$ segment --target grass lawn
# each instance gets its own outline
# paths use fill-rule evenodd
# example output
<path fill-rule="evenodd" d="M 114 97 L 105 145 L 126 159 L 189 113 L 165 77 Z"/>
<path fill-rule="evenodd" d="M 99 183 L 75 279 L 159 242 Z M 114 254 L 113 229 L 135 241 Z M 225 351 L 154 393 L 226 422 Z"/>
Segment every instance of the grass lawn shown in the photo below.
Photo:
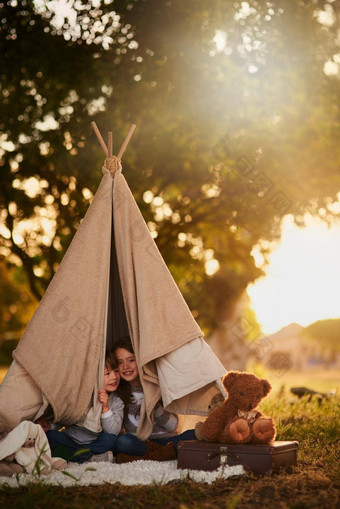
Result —
<path fill-rule="evenodd" d="M 269 379 L 273 389 L 273 395 L 279 392 L 283 389 L 288 391 L 292 387 L 306 387 L 313 390 L 326 393 L 332 390 L 338 390 L 340 393 L 340 371 L 335 369 L 330 369 L 328 370 L 315 368 L 307 371 L 302 371 L 298 372 L 289 370 L 284 375 L 279 376 L 274 372 L 265 372 L 264 377 Z"/>
<path fill-rule="evenodd" d="M 340 401 L 339 394 L 320 401 L 314 397 L 311 401 L 307 398 L 299 399 L 289 393 L 289 388 L 293 386 L 306 386 L 315 390 L 328 391 L 339 386 L 339 376 L 337 372 L 324 372 L 305 374 L 288 372 L 282 377 L 276 380 L 269 372 L 265 374 L 270 380 L 273 386 L 272 394 L 262 402 L 261 409 L 276 419 L 279 440 L 299 440 L 298 466 L 290 467 L 270 476 L 255 476 L 251 474 L 218 481 L 211 485 L 198 484 L 191 481 L 176 481 L 164 486 L 158 485 L 129 487 L 118 484 L 93 487 L 65 488 L 45 485 L 42 479 L 29 486 L 15 489 L 4 486 L 0 490 L 0 507 L 6 508 L 38 509 L 50 506 L 63 509 L 70 508 L 120 508 L 124 509 L 147 508 L 187 509 L 192 508 L 209 508 L 242 509 L 251 508 L 332 509 L 339 507 L 339 464 L 340 454 L 339 415 Z"/>

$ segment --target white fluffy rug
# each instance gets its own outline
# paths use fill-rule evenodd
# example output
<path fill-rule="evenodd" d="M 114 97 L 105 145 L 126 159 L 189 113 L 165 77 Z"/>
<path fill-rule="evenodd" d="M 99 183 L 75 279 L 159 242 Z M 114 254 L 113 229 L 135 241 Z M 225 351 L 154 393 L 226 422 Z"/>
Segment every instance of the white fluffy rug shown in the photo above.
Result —
<path fill-rule="evenodd" d="M 66 487 L 96 485 L 120 483 L 124 485 L 147 485 L 155 483 L 163 485 L 175 480 L 188 479 L 201 483 L 206 483 L 210 484 L 219 479 L 225 479 L 231 476 L 240 475 L 246 473 L 241 465 L 220 467 L 218 470 L 211 472 L 199 471 L 184 469 L 177 469 L 177 461 L 160 462 L 140 460 L 135 462 L 122 464 L 116 464 L 108 462 L 95 462 L 80 464 L 69 463 L 64 472 L 55 471 L 52 475 L 41 476 L 40 480 L 49 485 L 56 485 Z M 12 487 L 24 486 L 40 479 L 30 474 L 19 474 L 19 477 L 0 477 L 0 485 L 6 485 Z"/>

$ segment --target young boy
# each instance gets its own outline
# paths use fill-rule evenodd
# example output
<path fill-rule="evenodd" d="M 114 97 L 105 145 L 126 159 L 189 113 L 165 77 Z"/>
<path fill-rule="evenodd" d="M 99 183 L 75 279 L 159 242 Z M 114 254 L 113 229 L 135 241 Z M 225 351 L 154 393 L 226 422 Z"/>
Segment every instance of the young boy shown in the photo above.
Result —
<path fill-rule="evenodd" d="M 104 380 L 104 389 L 99 390 L 98 399 L 102 406 L 101 423 L 103 431 L 99 433 L 95 433 L 77 424 L 66 426 L 58 430 L 61 425 L 54 425 L 43 419 L 39 419 L 35 422 L 41 425 L 46 433 L 52 452 L 52 456 L 59 456 L 68 461 L 81 463 L 90 459 L 93 461 L 113 460 L 113 451 L 119 434 L 121 430 L 124 410 L 124 405 L 122 401 L 115 393 L 119 385 L 120 377 L 117 361 L 112 353 L 107 352 L 105 357 Z"/>

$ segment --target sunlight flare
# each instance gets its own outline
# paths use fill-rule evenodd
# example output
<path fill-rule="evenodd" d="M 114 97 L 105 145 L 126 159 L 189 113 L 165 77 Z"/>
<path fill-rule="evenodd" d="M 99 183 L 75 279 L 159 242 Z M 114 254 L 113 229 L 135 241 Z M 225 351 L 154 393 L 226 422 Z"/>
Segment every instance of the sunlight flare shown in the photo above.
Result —
<path fill-rule="evenodd" d="M 283 222 L 283 231 L 281 244 L 271 253 L 265 276 L 249 286 L 247 291 L 258 319 L 262 325 L 265 333 L 272 333 L 294 321 L 305 326 L 317 320 L 329 318 L 336 318 L 340 317 L 339 300 L 340 276 L 340 227 L 338 223 L 330 227 L 319 219 L 310 217 L 306 228 L 298 228 L 294 223 L 292 216 L 286 216 Z M 258 264 L 262 261 L 260 253 L 256 252 L 255 260 Z"/>

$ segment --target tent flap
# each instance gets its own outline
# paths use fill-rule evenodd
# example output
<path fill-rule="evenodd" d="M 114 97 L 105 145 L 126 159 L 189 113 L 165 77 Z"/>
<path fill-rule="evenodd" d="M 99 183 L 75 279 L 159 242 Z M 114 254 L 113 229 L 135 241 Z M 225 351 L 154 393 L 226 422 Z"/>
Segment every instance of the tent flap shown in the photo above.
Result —
<path fill-rule="evenodd" d="M 191 394 L 207 386 L 225 374 L 225 368 L 215 356 L 203 338 L 198 338 L 189 342 L 170 353 L 156 359 L 159 382 L 161 389 L 163 402 L 165 406 L 169 406 L 174 400 L 179 400 L 184 396 Z M 205 402 L 200 403 L 199 398 L 195 403 L 195 408 L 190 409 L 185 406 L 182 407 L 178 401 L 176 405 L 177 412 L 185 414 L 187 413 L 200 414 L 205 412 L 207 408 Z"/>
<path fill-rule="evenodd" d="M 99 361 L 102 354 L 106 333 L 106 321 L 111 235 L 112 179 L 108 172 L 103 178 L 93 201 L 87 212 L 42 300 L 24 333 L 14 354 L 15 359 L 21 364 L 47 398 L 53 409 L 55 420 L 67 424 L 79 421 L 87 411 L 96 381 Z"/>
<path fill-rule="evenodd" d="M 203 339 L 203 334 L 193 317 L 185 301 L 171 275 L 148 229 L 123 175 L 118 171 L 115 176 L 113 212 L 117 258 L 127 319 L 145 396 L 145 417 L 143 414 L 137 433 L 142 439 L 150 435 L 152 428 L 152 411 L 161 394 L 166 405 L 203 387 L 217 379 L 225 373 L 224 368 Z M 156 361 L 157 369 L 152 379 L 146 368 L 152 361 Z M 188 410 L 187 402 L 176 406 L 182 411 Z M 200 371 L 195 372 L 195 363 L 200 365 Z M 173 369 L 166 369 L 171 364 Z"/>

